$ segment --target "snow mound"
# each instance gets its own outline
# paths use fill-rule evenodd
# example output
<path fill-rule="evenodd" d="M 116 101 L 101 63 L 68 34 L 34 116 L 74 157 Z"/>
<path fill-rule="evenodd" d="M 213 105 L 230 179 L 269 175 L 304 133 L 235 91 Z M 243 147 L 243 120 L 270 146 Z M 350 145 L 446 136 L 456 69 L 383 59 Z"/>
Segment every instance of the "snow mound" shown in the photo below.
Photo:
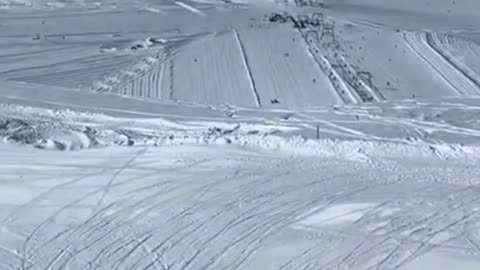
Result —
<path fill-rule="evenodd" d="M 34 145 L 39 148 L 65 150 L 76 150 L 90 147 L 92 146 L 92 142 L 85 133 L 73 128 L 65 128 L 60 122 L 55 123 L 38 121 L 34 122 L 14 118 L 12 119 L 0 119 L 0 136 L 2 137 L 7 141 L 25 144 L 29 144 Z"/>
<path fill-rule="evenodd" d="M 115 118 L 97 114 L 80 113 L 69 110 L 59 110 L 55 111 L 16 106 L 3 106 L 3 115 L 0 119 L 0 137 L 11 142 L 30 145 L 40 148 L 62 150 L 78 150 L 83 149 L 116 146 L 143 146 L 152 147 L 186 145 L 204 145 L 231 146 L 264 150 L 296 155 L 309 155 L 326 158 L 332 158 L 362 162 L 373 163 L 374 158 L 431 158 L 444 160 L 455 159 L 476 162 L 480 157 L 480 149 L 475 146 L 469 146 L 437 143 L 433 144 L 422 141 L 407 142 L 403 141 L 371 140 L 310 139 L 291 132 L 287 127 L 278 129 L 273 126 L 242 123 L 232 124 L 198 123 L 191 123 L 179 124 L 161 119 L 138 120 Z"/>

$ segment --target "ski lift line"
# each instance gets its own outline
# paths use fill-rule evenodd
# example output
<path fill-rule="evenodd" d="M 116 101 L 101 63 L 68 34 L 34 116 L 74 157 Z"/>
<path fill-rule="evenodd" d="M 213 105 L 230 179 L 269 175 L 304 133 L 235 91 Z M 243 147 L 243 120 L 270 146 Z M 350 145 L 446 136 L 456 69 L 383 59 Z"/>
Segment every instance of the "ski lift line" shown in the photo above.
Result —
<path fill-rule="evenodd" d="M 333 68 L 326 58 L 322 55 L 319 55 L 320 59 L 326 64 L 327 68 L 331 72 L 328 76 L 330 82 L 333 87 L 334 91 L 340 98 L 343 102 L 345 104 L 358 103 L 355 97 L 349 90 L 347 86 L 338 74 Z M 339 83 L 335 83 L 335 78 L 337 79 L 337 81 Z"/>
<path fill-rule="evenodd" d="M 337 65 L 332 65 L 332 69 L 338 70 L 337 75 L 340 75 L 344 80 L 351 88 L 350 96 L 355 100 L 360 100 L 364 102 L 373 101 L 383 101 L 385 99 L 381 93 L 371 85 L 367 85 L 350 64 L 343 56 L 340 56 L 340 63 Z M 321 30 L 321 37 L 318 39 L 318 32 L 310 29 L 307 33 L 303 35 L 308 44 L 318 44 L 325 36 L 330 35 L 332 39 L 335 44 L 335 34 L 334 30 L 335 26 L 335 21 L 331 20 L 326 20 L 322 13 L 314 13 L 311 20 L 309 16 L 303 15 L 298 15 L 298 23 L 301 25 L 305 24 L 306 25 L 319 26 Z M 353 74 L 353 77 L 348 76 Z M 346 73 L 345 68 L 348 69 Z M 329 62 L 330 60 L 326 57 Z"/>
<path fill-rule="evenodd" d="M 367 91 L 375 101 L 384 101 L 385 99 L 382 95 L 378 93 L 370 86 L 359 76 L 359 72 L 356 72 L 346 59 L 341 55 L 339 55 L 340 60 L 347 65 L 347 67 L 352 73 L 353 74 L 358 74 L 356 75 L 357 79 L 357 82 L 361 85 L 356 87 L 356 88 L 360 88 L 360 87 Z M 362 91 L 362 89 L 357 89 L 357 91 Z"/>
<path fill-rule="evenodd" d="M 344 104 L 348 103 L 350 102 L 338 92 L 337 88 L 329 76 L 327 76 L 331 87 L 333 90 L 334 94 L 337 98 L 340 101 Z M 307 51 L 310 56 L 320 70 L 322 72 L 326 75 L 325 71 L 323 69 L 316 58 L 315 54 L 313 52 L 311 47 L 307 45 Z"/>
<path fill-rule="evenodd" d="M 309 43 L 308 40 L 307 34 L 301 31 L 301 29 L 297 29 L 299 32 L 302 38 L 306 43 L 307 49 L 310 55 L 328 78 L 336 94 L 344 104 L 358 103 L 361 99 L 357 96 L 351 90 L 329 61 L 324 55 L 320 53 L 320 48 L 315 44 Z M 324 62 L 324 65 L 320 64 Z"/>

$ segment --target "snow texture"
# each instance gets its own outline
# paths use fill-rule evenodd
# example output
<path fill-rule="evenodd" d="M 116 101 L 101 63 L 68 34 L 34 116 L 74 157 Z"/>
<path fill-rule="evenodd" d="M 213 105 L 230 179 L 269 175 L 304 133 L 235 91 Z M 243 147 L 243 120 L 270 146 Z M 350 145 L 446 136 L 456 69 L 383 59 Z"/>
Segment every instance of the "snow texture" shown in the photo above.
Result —
<path fill-rule="evenodd" d="M 127 0 L 91 1 L 87 0 L 0 0 L 0 270 L 137 270 L 225 270 L 400 269 L 480 269 L 480 189 L 480 63 L 479 2 L 475 0 L 184 0 L 175 1 Z"/>

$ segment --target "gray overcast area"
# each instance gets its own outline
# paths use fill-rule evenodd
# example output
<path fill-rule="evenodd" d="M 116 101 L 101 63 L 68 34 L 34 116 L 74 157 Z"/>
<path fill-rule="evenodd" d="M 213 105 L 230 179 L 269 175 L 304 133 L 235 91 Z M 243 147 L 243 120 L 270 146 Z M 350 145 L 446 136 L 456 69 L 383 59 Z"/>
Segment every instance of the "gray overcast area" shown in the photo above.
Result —
<path fill-rule="evenodd" d="M 480 270 L 480 0 L 0 0 L 0 270 L 453 270 Z"/>

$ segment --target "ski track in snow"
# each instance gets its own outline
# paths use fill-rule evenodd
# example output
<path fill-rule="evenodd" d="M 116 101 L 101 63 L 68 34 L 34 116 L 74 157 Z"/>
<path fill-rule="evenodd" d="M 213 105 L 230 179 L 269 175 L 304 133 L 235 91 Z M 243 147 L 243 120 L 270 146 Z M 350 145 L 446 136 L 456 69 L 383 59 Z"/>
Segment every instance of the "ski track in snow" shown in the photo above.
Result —
<path fill-rule="evenodd" d="M 434 49 L 430 45 L 428 41 L 428 35 L 421 33 L 412 34 L 405 34 L 404 36 L 411 49 L 420 57 L 425 60 L 444 82 L 451 87 L 452 91 L 453 91 L 460 95 L 468 95 L 476 92 L 476 86 L 469 81 L 452 65 L 447 61 Z"/>
<path fill-rule="evenodd" d="M 39 178 L 44 187 L 32 194 L 32 200 L 23 205 L 23 211 L 2 222 L 2 226 L 20 236 L 8 242 L 12 251 L 21 247 L 24 232 L 33 231 L 26 238 L 20 258 L 25 269 L 89 269 L 139 269 L 155 267 L 174 269 L 248 269 L 262 266 L 268 269 L 295 269 L 309 265 L 337 268 L 384 266 L 394 268 L 434 247 L 460 250 L 474 255 L 479 251 L 471 246 L 451 246 L 442 242 L 450 238 L 468 237 L 476 244 L 476 233 L 467 229 L 476 226 L 479 203 L 477 187 L 450 182 L 449 174 L 464 178 L 473 174 L 461 166 L 445 174 L 432 167 L 407 168 L 400 164 L 373 168 L 367 164 L 334 160 L 318 160 L 307 158 L 275 157 L 270 154 L 258 154 L 242 150 L 214 148 L 179 147 L 167 148 L 142 148 L 143 153 L 138 156 L 138 149 L 113 148 L 107 151 L 96 152 L 74 152 L 70 159 L 64 154 L 39 150 L 44 159 L 36 161 L 37 173 L 13 186 L 6 184 L 8 188 L 31 190 Z M 321 215 L 331 207 L 343 207 L 344 202 L 353 203 L 354 218 L 340 218 L 331 226 L 332 221 L 322 221 Z M 31 160 L 21 163 L 4 163 L 0 169 L 1 175 L 10 175 L 18 170 L 30 172 Z M 58 160 L 69 165 L 68 176 L 82 176 L 60 186 L 54 186 L 67 176 Z M 323 171 L 325 175 L 305 175 L 305 171 Z M 16 264 L 12 257 L 3 257 L 2 262 Z M 119 164 L 100 170 L 97 164 Z M 34 209 L 44 209 L 37 214 L 32 215 Z M 26 152 L 19 160 L 29 159 Z M 48 192 L 34 196 L 45 188 Z M 72 197 L 57 195 L 68 192 Z M 23 224 L 28 227 L 15 227 L 14 224 Z M 18 147 L 1 144 L 3 148 Z M 315 248 L 321 243 L 328 246 Z M 115 183 L 107 182 L 115 177 Z"/>
<path fill-rule="evenodd" d="M 463 61 L 462 56 L 463 50 L 454 46 L 458 43 L 462 43 L 462 40 L 458 38 L 449 44 L 448 39 L 450 39 L 448 36 L 438 35 L 430 33 L 427 33 L 427 40 L 430 46 L 436 50 L 447 61 L 459 71 L 464 76 L 473 83 L 476 87 L 476 92 L 477 94 L 480 88 L 480 83 L 478 80 L 478 74 L 475 70 L 477 67 L 477 65 L 466 65 Z M 471 45 L 466 48 L 472 48 L 475 53 L 476 48 L 477 49 L 475 44 L 469 44 L 469 42 L 464 42 L 469 45 Z M 468 60 L 472 61 L 476 61 L 477 56 L 472 58 Z"/>

